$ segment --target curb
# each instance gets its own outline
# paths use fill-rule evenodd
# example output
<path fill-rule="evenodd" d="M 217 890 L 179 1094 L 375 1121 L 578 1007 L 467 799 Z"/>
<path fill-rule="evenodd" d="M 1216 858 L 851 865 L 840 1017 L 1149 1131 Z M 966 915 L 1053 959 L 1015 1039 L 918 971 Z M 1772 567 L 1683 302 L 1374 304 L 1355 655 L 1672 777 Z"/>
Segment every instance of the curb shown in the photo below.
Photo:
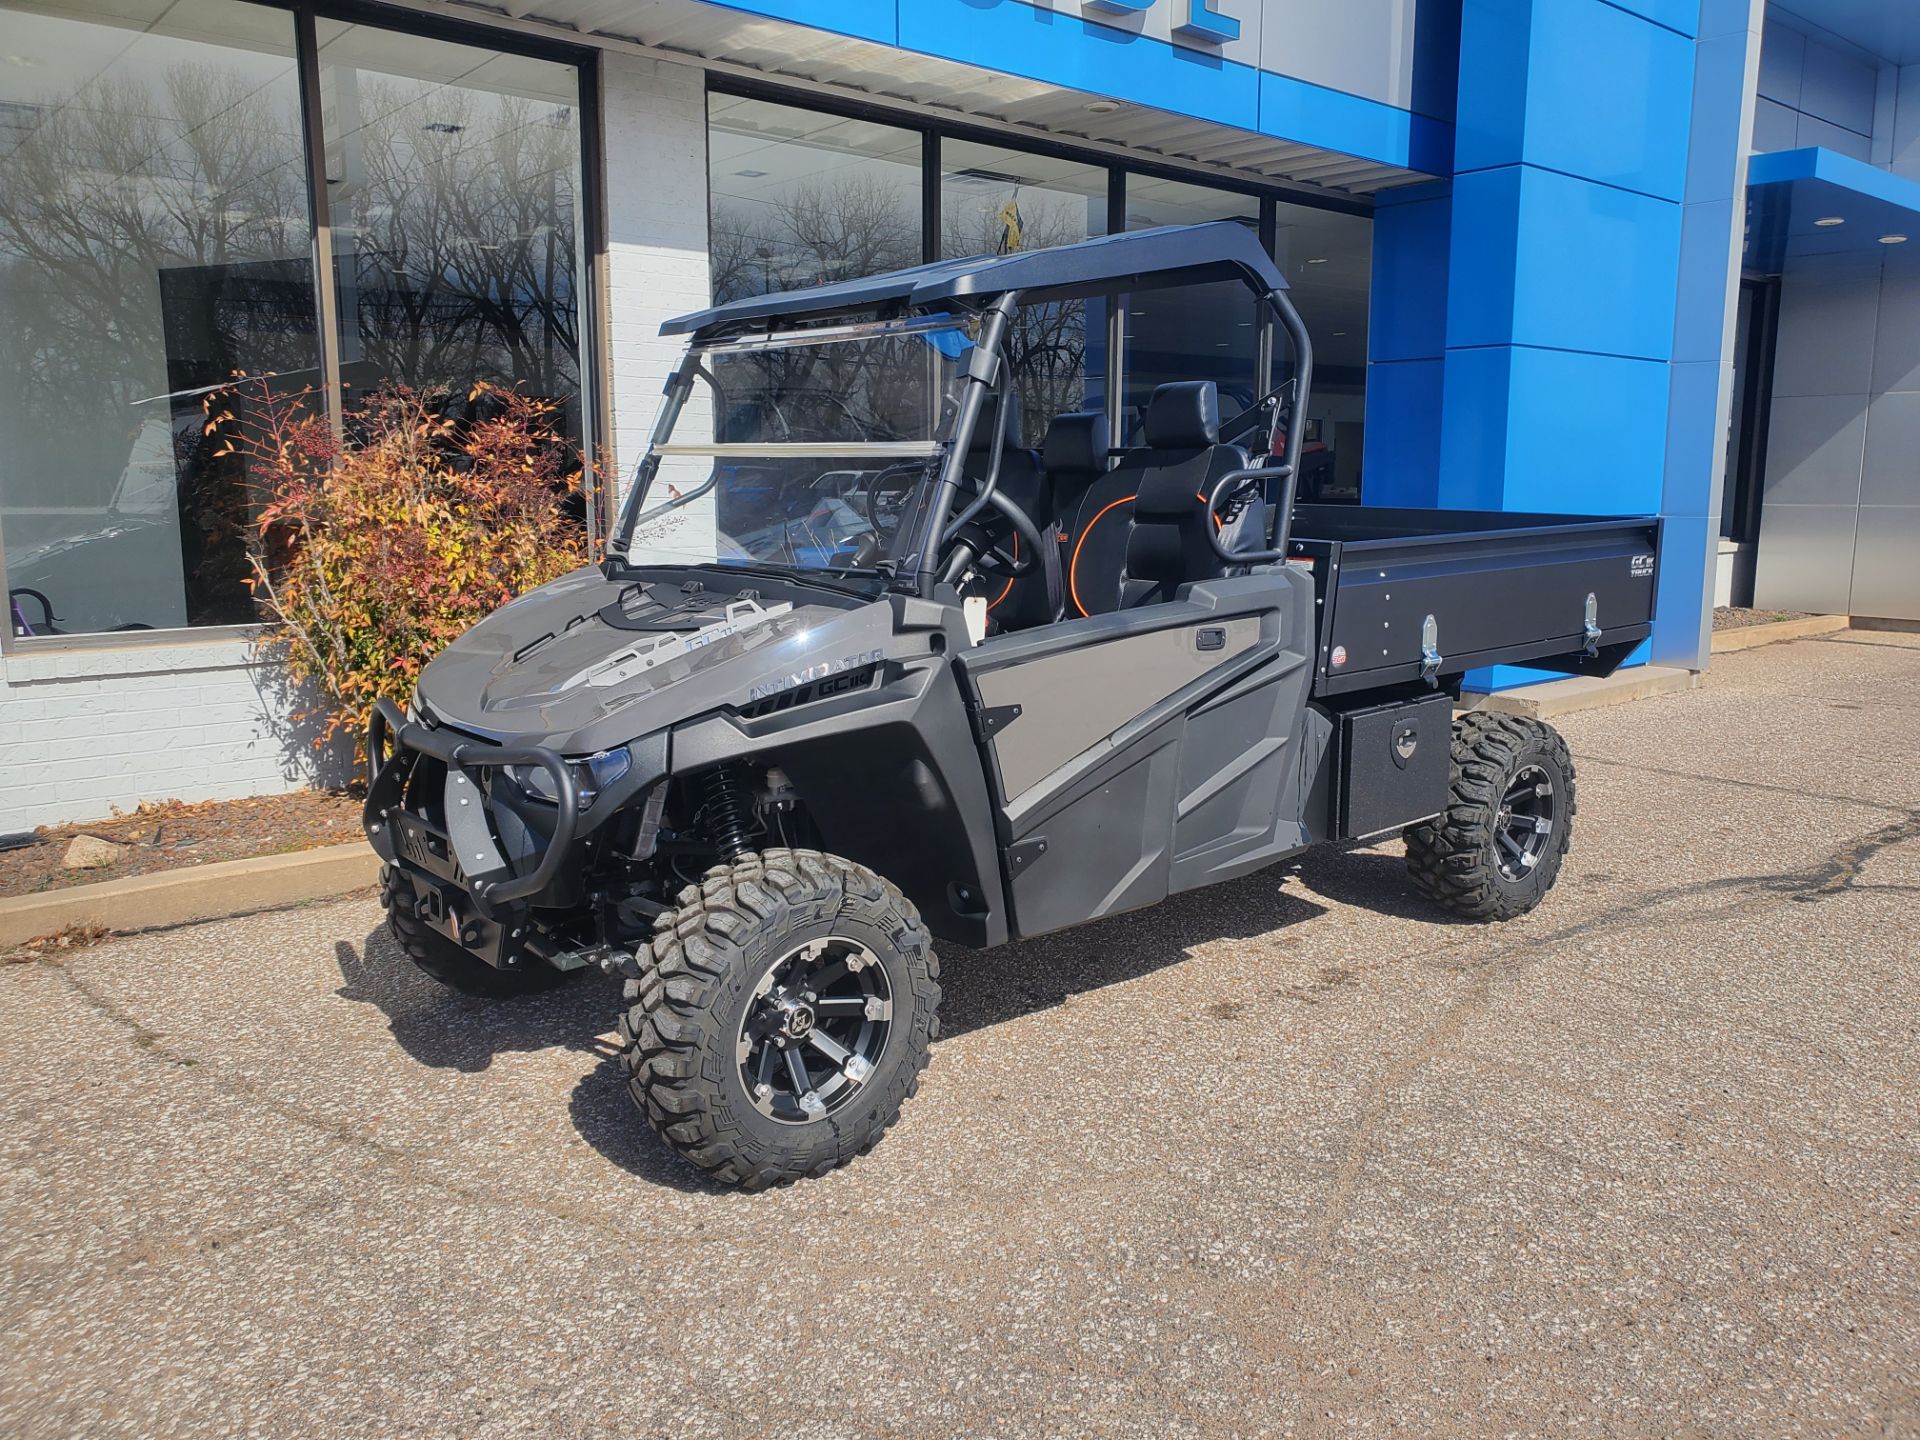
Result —
<path fill-rule="evenodd" d="M 305 851 L 215 863 L 180 871 L 133 877 L 0 900 L 0 949 L 72 928 L 100 928 L 122 934 L 238 915 L 347 894 L 376 883 L 381 861 L 362 841 Z"/>
<path fill-rule="evenodd" d="M 1848 629 L 1851 623 L 1847 615 L 1813 616 L 1744 627 L 1717 632 L 1711 638 L 1710 649 L 1713 654 L 1732 653 L 1783 641 L 1833 633 Z"/>
<path fill-rule="evenodd" d="M 1640 666 L 1623 670 L 1608 678 L 1575 677 L 1464 698 L 1459 710 L 1486 710 L 1544 720 L 1572 712 L 1608 707 L 1697 688 L 1702 676 L 1684 668 L 1661 666 Z"/>

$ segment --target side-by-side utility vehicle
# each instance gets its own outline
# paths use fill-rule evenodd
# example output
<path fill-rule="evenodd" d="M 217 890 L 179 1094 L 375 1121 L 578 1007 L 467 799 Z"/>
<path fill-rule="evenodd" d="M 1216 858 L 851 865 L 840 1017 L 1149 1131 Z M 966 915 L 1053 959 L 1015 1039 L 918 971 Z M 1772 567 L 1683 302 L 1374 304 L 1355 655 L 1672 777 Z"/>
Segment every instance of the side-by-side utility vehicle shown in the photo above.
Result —
<path fill-rule="evenodd" d="M 1044 934 L 1254 872 L 1317 845 L 1404 832 L 1413 886 L 1455 916 L 1504 920 L 1540 903 L 1567 852 L 1576 796 L 1567 748 L 1543 723 L 1453 708 L 1466 671 L 1513 662 L 1565 673 L 1608 674 L 1650 633 L 1658 521 L 1294 504 L 1314 373 L 1309 337 L 1280 273 L 1252 233 L 1227 223 L 1117 234 L 1055 249 L 960 260 L 722 304 L 665 327 L 690 337 L 604 560 L 508 603 L 431 661 L 405 714 L 383 703 L 371 721 L 366 833 L 384 860 L 383 894 L 397 943 L 436 980 L 486 995 L 531 991 L 593 964 L 628 977 L 621 1029 L 632 1094 L 663 1140 L 720 1180 L 751 1188 L 827 1171 L 873 1146 L 915 1088 L 937 1030 L 936 940 L 977 948 Z M 1158 385 L 1137 409 L 1084 400 L 1084 356 L 1063 354 L 1062 335 L 1105 333 L 1131 293 L 1224 281 L 1245 286 L 1277 388 L 1223 420 L 1215 382 L 1196 376 Z"/>

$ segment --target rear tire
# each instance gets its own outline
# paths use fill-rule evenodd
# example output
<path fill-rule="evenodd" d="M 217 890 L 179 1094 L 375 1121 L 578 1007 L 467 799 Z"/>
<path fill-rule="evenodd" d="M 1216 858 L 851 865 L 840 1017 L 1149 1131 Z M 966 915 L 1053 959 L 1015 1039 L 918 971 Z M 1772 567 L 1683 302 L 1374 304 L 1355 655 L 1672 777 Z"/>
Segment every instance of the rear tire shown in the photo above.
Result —
<path fill-rule="evenodd" d="M 1441 815 L 1405 831 L 1409 874 L 1417 892 L 1451 913 L 1470 920 L 1507 920 L 1535 909 L 1552 886 L 1570 845 L 1575 807 L 1575 771 L 1565 741 L 1549 726 L 1536 720 L 1488 712 L 1470 712 L 1454 720 L 1449 805 Z"/>
<path fill-rule="evenodd" d="M 914 1094 L 938 1030 L 938 963 L 918 912 L 894 886 L 863 866 L 815 851 L 775 849 L 709 870 L 702 884 L 681 891 L 676 909 L 657 920 L 654 939 L 640 954 L 641 975 L 628 983 L 620 1025 L 629 1090 L 653 1129 L 676 1151 L 718 1181 L 752 1191 L 826 1173 L 873 1148 L 898 1117 L 903 1102 Z"/>
<path fill-rule="evenodd" d="M 444 986 L 464 994 L 493 998 L 504 998 L 540 992 L 556 987 L 568 978 L 568 974 L 543 963 L 530 963 L 518 970 L 505 970 L 489 965 L 428 926 L 403 900 L 397 906 L 390 895 L 384 898 L 388 927 L 398 947 L 427 975 Z"/>

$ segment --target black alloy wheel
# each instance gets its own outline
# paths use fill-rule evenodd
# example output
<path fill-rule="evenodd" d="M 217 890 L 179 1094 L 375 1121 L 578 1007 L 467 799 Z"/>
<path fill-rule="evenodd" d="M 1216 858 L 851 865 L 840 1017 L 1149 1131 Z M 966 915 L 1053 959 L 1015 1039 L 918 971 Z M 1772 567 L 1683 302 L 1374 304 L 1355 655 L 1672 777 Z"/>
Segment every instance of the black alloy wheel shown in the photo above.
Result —
<path fill-rule="evenodd" d="M 885 969 L 872 951 L 855 940 L 834 936 L 804 943 L 775 962 L 761 978 L 741 1022 L 734 1044 L 743 1083 L 758 1112 L 786 1124 L 806 1124 L 833 1113 L 852 1100 L 873 1074 L 886 1045 L 892 1022 L 893 1000 Z"/>

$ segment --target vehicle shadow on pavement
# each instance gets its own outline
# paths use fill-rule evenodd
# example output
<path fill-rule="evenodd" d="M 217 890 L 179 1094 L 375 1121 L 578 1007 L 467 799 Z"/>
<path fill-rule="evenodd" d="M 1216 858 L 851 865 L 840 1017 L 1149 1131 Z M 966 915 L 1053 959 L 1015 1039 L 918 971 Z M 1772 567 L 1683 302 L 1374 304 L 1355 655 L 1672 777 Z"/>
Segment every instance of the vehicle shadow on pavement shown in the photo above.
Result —
<path fill-rule="evenodd" d="M 1403 918 L 1446 923 L 1446 917 L 1412 893 L 1398 855 L 1326 849 L 1225 884 L 1175 896 L 1159 905 L 1036 939 L 977 952 L 942 944 L 942 1031 L 947 1040 L 1062 1004 L 1072 997 L 1132 980 L 1180 963 L 1208 943 L 1269 937 L 1327 913 L 1323 899 Z M 569 1097 L 570 1116 L 578 1134 L 614 1166 L 650 1182 L 688 1191 L 720 1191 L 658 1141 L 631 1102 L 620 1057 L 602 1037 L 614 1027 L 621 1003 L 621 981 L 590 971 L 551 991 L 509 999 L 482 999 L 447 990 L 415 968 L 380 925 L 359 946 L 336 941 L 342 999 L 379 1007 L 399 1048 L 422 1065 L 472 1074 L 486 1071 L 497 1055 L 561 1047 L 597 1057 Z"/>
<path fill-rule="evenodd" d="M 493 999 L 464 995 L 444 987 L 417 969 L 397 946 L 383 924 L 372 931 L 358 951 L 346 941 L 335 942 L 336 959 L 344 982 L 338 993 L 342 999 L 374 1005 L 386 1015 L 394 1039 L 407 1054 L 427 1066 L 473 1073 L 486 1070 L 498 1054 L 559 1048 L 598 1051 L 596 1036 L 612 1028 L 619 1001 L 618 983 L 593 970 L 553 990 L 527 996 Z"/>
<path fill-rule="evenodd" d="M 373 930 L 359 949 L 342 940 L 334 948 L 344 984 L 336 993 L 343 999 L 379 1007 L 399 1048 L 422 1065 L 472 1074 L 487 1070 L 497 1055 L 562 1048 L 594 1056 L 598 1063 L 581 1078 L 569 1098 L 569 1115 L 580 1137 L 618 1168 L 653 1183 L 685 1191 L 720 1193 L 722 1189 L 681 1160 L 654 1136 L 627 1093 L 619 1056 L 601 1037 L 614 1028 L 621 1003 L 621 982 L 596 971 L 584 972 L 557 988 L 533 995 L 499 999 L 466 996 L 445 988 L 421 972 L 402 954 L 383 925 Z"/>
<path fill-rule="evenodd" d="M 1403 854 L 1361 849 L 1341 849 L 1323 846 L 1301 856 L 1297 865 L 1300 880 L 1317 895 L 1344 908 L 1363 910 L 1379 915 L 1445 926 L 1480 924 L 1448 913 L 1413 890 Z"/>
<path fill-rule="evenodd" d="M 1136 979 L 1184 961 L 1196 948 L 1210 943 L 1268 935 L 1325 914 L 1326 908 L 1286 885 L 1292 866 L 1279 865 L 1238 880 L 1176 896 L 1158 905 L 994 950 L 971 951 L 941 945 L 943 999 L 940 1013 L 943 1036 L 950 1038 L 1062 1004 L 1073 996 Z"/>

